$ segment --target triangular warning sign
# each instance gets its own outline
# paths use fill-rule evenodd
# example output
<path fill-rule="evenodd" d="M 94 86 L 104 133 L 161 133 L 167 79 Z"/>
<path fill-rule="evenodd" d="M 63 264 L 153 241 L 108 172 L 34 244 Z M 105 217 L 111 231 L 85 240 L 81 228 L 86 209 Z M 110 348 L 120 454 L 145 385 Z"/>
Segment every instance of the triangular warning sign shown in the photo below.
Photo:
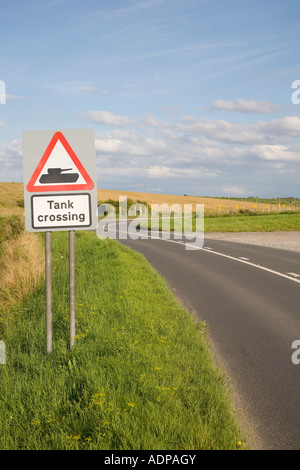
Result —
<path fill-rule="evenodd" d="M 29 192 L 46 192 L 59 191 L 82 190 L 90 190 L 94 188 L 94 183 L 81 163 L 65 137 L 61 132 L 56 132 L 53 136 L 47 148 L 26 187 Z"/>

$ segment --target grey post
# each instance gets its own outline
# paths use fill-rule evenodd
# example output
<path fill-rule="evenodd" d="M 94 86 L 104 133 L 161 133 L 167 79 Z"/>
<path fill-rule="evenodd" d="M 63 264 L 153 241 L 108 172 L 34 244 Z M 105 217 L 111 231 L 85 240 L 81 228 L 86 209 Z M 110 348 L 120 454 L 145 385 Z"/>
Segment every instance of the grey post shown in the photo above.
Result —
<path fill-rule="evenodd" d="M 70 348 L 74 347 L 75 339 L 75 230 L 70 230 L 69 233 L 69 319 L 70 341 Z"/>
<path fill-rule="evenodd" d="M 48 354 L 52 352 L 52 262 L 51 257 L 52 253 L 51 242 L 51 232 L 45 232 L 45 270 L 46 292 L 46 350 Z"/>

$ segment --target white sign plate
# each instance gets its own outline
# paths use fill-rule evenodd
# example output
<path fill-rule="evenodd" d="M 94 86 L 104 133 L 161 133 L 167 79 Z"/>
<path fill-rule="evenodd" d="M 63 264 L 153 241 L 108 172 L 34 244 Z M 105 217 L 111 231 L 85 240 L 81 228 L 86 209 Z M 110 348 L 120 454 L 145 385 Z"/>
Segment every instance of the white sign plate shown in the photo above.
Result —
<path fill-rule="evenodd" d="M 90 227 L 91 223 L 91 211 L 90 194 L 70 194 L 52 195 L 36 195 L 31 197 L 32 209 L 32 227 L 35 229 L 41 229 L 66 228 Z"/>

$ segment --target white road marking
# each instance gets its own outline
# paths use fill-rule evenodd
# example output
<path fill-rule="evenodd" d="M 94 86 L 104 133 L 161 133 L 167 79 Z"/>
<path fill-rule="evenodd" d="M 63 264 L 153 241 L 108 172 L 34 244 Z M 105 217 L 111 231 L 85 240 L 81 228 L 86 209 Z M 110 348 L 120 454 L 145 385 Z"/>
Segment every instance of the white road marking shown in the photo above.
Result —
<path fill-rule="evenodd" d="M 205 250 L 209 253 L 210 253 L 224 257 L 225 257 L 231 260 L 240 262 L 264 271 L 269 272 L 273 274 L 295 282 L 300 283 L 300 279 L 293 277 L 291 277 L 287 275 L 271 269 L 262 266 L 243 259 L 238 258 L 218 252 L 215 251 L 211 249 L 212 250 Z M 180 244 L 183 245 L 183 244 L 178 242 L 174 240 L 169 240 L 166 239 L 163 241 L 167 241 Z M 190 245 L 186 243 L 185 245 L 192 246 L 190 247 L 195 248 L 195 246 L 191 245 Z"/>
<path fill-rule="evenodd" d="M 256 264 L 244 259 L 234 257 L 228 254 L 224 254 L 211 249 L 209 250 L 204 250 L 208 253 L 210 253 L 227 258 L 233 261 L 236 261 L 256 268 L 270 273 L 284 278 L 294 282 L 300 283 L 300 279 L 291 276 L 262 266 L 258 264 Z M 159 238 L 152 238 L 154 239 L 179 244 L 182 246 L 188 246 L 196 250 L 200 250 L 204 249 L 188 243 L 183 243 L 183 241 L 179 241 L 168 239 Z M 151 239 L 151 235 L 150 237 L 149 234 L 145 234 L 145 239 Z M 119 233 L 126 233 L 130 236 L 130 232 L 119 231 Z M 143 237 L 142 233 L 138 234 Z"/>
<path fill-rule="evenodd" d="M 239 257 L 239 259 L 247 261 L 251 260 L 250 259 L 245 257 Z"/>
<path fill-rule="evenodd" d="M 291 272 L 288 272 L 287 274 L 296 278 L 300 278 L 300 274 L 295 273 Z"/>
<path fill-rule="evenodd" d="M 225 257 L 231 260 L 240 262 L 264 271 L 269 272 L 276 275 L 295 282 L 300 283 L 300 279 L 288 276 L 288 275 L 279 272 L 262 266 L 242 259 L 231 256 L 218 252 L 209 249 L 208 253 L 210 253 L 224 257 Z"/>

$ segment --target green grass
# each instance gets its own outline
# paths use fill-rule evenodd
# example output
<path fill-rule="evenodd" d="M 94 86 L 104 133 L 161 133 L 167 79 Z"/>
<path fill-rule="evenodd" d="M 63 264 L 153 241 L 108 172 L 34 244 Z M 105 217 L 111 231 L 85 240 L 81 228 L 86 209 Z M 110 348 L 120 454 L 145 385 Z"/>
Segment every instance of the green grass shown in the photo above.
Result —
<path fill-rule="evenodd" d="M 55 232 L 53 237 L 53 351 L 49 356 L 45 352 L 45 336 L 44 317 L 45 291 L 43 283 L 14 313 L 14 319 L 1 335 L 6 344 L 7 364 L 0 366 L 0 449 L 107 449 L 111 450 L 234 449 L 241 437 L 221 373 L 215 366 L 207 344 L 205 324 L 196 322 L 176 301 L 162 279 L 139 254 L 112 240 L 100 240 L 92 233 L 76 232 L 76 268 L 77 326 L 75 347 L 70 351 L 68 345 L 68 257 L 67 234 Z"/>
<path fill-rule="evenodd" d="M 231 214 L 219 215 L 216 213 L 208 213 L 204 219 L 204 232 L 229 232 L 270 231 L 295 231 L 300 230 L 300 212 L 288 212 L 260 214 L 252 212 L 246 215 L 241 214 L 229 215 Z M 153 230 L 162 230 L 162 220 L 158 221 L 154 221 Z M 149 221 L 141 222 L 140 226 L 145 228 L 147 225 L 149 229 L 152 227 L 150 217 Z M 170 218 L 170 230 L 174 231 L 174 219 Z M 192 218 L 193 230 L 196 230 L 196 219 Z M 164 229 L 165 231 L 167 226 L 166 224 Z M 177 224 L 176 230 L 178 230 L 178 226 Z"/>
<path fill-rule="evenodd" d="M 266 198 L 260 198 L 255 196 L 245 197 L 235 197 L 219 196 L 218 199 L 229 200 L 248 202 L 252 202 L 258 204 L 262 203 L 263 204 L 276 204 L 274 205 L 282 204 L 298 206 L 300 205 L 300 199 L 298 198 L 292 197 L 288 197 Z M 211 198 L 210 196 L 206 196 L 204 197 Z"/>
<path fill-rule="evenodd" d="M 7 240 L 18 237 L 23 231 L 24 229 L 24 222 L 22 218 L 20 216 L 16 215 L 13 215 L 9 216 L 0 217 L 0 244 Z"/>
<path fill-rule="evenodd" d="M 204 227 L 205 232 L 238 232 L 261 231 L 267 232 L 270 231 L 293 231 L 300 230 L 300 213 L 280 213 L 276 214 L 270 213 L 271 214 L 245 215 L 211 217 L 205 218 Z"/>
<path fill-rule="evenodd" d="M 13 239 L 17 238 L 24 230 L 24 221 L 20 216 L 16 215 L 9 216 L 0 216 L 0 276 L 3 269 L 3 263 L 1 259 L 3 256 L 5 250 L 4 247 L 4 242 Z"/>

